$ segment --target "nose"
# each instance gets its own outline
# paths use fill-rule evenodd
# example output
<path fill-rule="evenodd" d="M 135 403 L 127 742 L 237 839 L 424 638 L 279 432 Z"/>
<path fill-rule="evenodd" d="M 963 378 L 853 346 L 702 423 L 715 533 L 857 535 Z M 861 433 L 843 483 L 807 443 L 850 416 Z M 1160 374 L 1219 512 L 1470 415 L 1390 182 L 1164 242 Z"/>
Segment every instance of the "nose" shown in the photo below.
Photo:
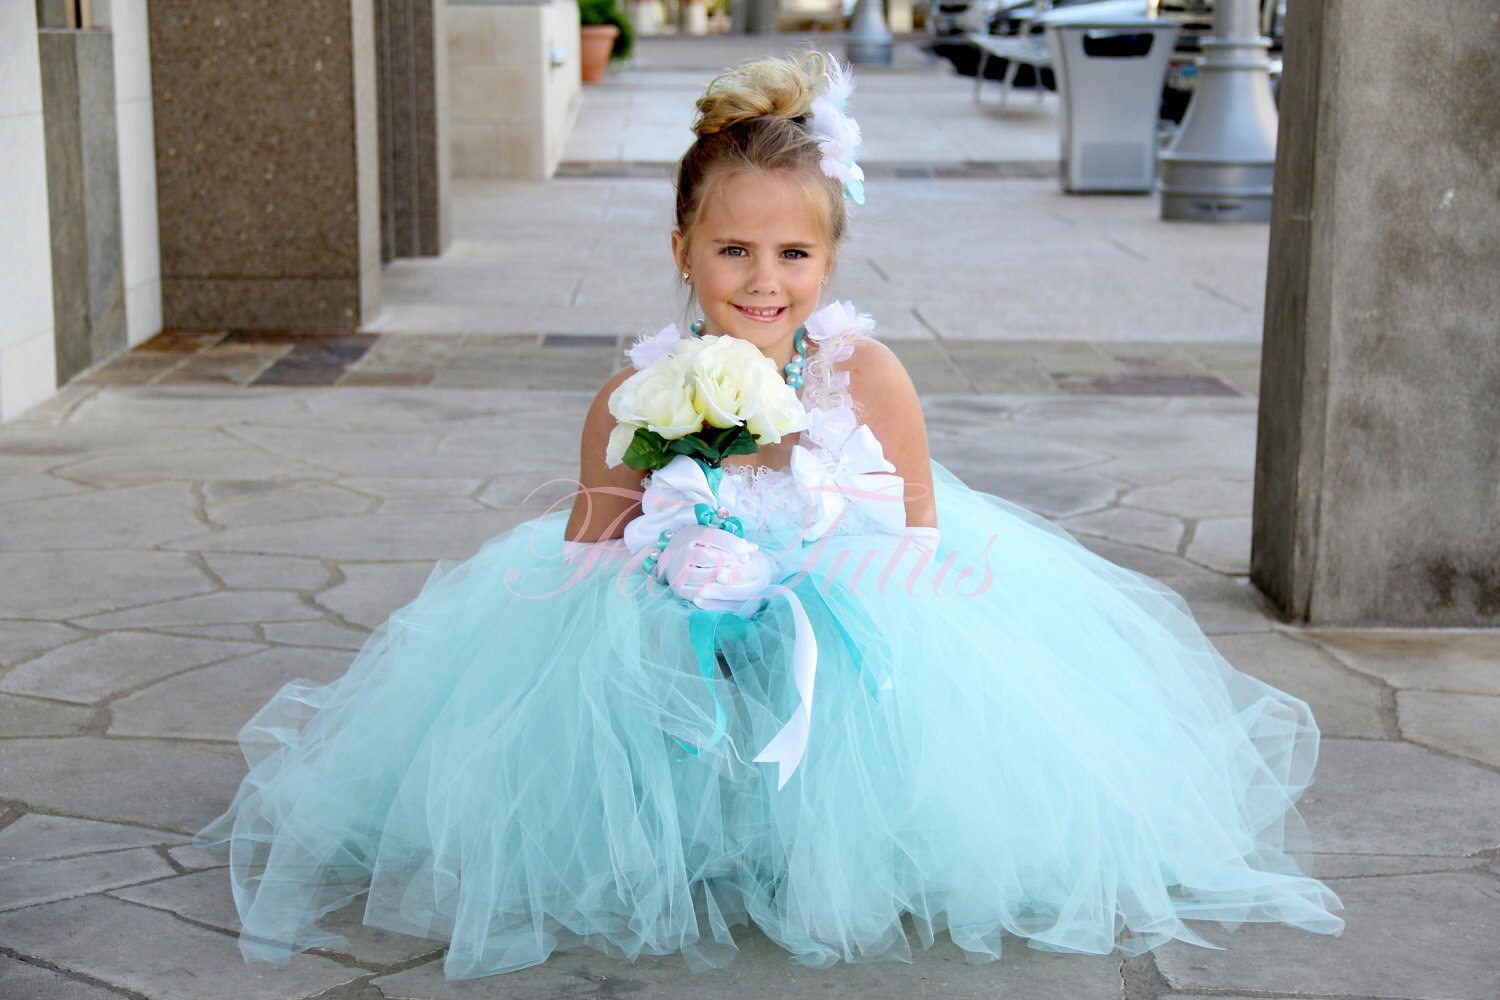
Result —
<path fill-rule="evenodd" d="M 759 258 L 748 277 L 746 288 L 750 294 L 774 294 L 777 288 L 776 276 L 773 262 L 764 258 Z"/>

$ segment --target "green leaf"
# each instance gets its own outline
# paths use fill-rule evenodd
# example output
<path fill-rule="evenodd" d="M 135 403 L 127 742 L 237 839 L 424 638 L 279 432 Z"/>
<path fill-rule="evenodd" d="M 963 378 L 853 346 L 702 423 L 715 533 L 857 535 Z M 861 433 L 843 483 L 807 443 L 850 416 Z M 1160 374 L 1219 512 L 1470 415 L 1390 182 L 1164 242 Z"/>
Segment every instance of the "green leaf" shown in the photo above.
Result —
<path fill-rule="evenodd" d="M 658 433 L 642 427 L 637 429 L 623 456 L 623 462 L 631 468 L 643 471 L 653 471 L 661 468 L 667 464 L 669 453 L 666 441 Z"/>
<path fill-rule="evenodd" d="M 705 431 L 704 437 L 715 452 L 722 454 L 727 441 L 734 437 L 741 430 L 739 426 L 727 428 L 714 428 Z"/>
<path fill-rule="evenodd" d="M 696 433 L 671 441 L 668 446 L 670 450 L 676 453 L 696 457 L 700 457 L 707 461 L 716 464 L 719 457 L 718 451 L 707 443 Z"/>
<path fill-rule="evenodd" d="M 753 454 L 757 452 L 759 447 L 752 433 L 744 425 L 732 429 L 732 433 L 720 445 L 722 456 Z"/>
<path fill-rule="evenodd" d="M 669 441 L 664 441 L 662 446 L 666 454 L 679 454 L 699 459 L 715 467 L 728 455 L 753 454 L 759 449 L 753 436 L 745 426 L 736 426 L 729 428 L 709 428 Z M 627 449 L 625 461 L 629 463 L 632 452 Z"/>

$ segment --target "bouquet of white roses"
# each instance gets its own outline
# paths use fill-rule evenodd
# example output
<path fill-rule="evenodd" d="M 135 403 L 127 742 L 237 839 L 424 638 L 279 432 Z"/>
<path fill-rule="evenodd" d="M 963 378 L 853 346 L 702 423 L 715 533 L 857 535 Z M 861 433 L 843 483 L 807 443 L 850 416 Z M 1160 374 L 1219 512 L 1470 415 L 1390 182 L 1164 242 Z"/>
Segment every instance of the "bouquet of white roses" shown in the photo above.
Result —
<path fill-rule="evenodd" d="M 623 382 L 610 397 L 609 410 L 618 422 L 609 438 L 605 460 L 610 467 L 622 464 L 644 471 L 659 470 L 680 454 L 716 470 L 726 456 L 753 453 L 763 444 L 773 444 L 807 426 L 807 413 L 772 361 L 750 343 L 732 336 L 704 336 L 678 339 L 669 351 Z"/>

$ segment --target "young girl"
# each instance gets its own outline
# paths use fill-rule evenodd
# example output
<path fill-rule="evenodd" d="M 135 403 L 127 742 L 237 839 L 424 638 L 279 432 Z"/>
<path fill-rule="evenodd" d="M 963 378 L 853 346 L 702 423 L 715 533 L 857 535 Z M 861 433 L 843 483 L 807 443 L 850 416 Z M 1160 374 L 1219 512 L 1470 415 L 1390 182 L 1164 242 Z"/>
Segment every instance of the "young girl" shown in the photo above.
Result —
<path fill-rule="evenodd" d="M 819 305 L 846 228 L 846 201 L 862 197 L 838 68 L 811 58 L 753 63 L 719 77 L 700 101 L 695 143 L 681 161 L 672 254 L 703 320 L 680 338 L 675 326 L 631 350 L 632 363 L 605 384 L 585 419 L 577 501 L 495 539 L 465 564 L 437 571 L 420 596 L 374 634 L 345 678 L 325 688 L 286 687 L 244 730 L 251 769 L 230 809 L 202 837 L 229 843 L 245 956 L 273 960 L 334 941 L 315 921 L 365 893 L 365 923 L 448 942 L 447 974 L 465 978 L 523 968 L 579 941 L 623 957 L 680 952 L 693 969 L 729 963 L 740 925 L 753 924 L 806 965 L 911 957 L 905 917 L 925 947 L 941 930 L 974 959 L 998 958 L 1007 933 L 1037 948 L 1090 953 L 1137 952 L 1175 938 L 1202 943 L 1185 920 L 1274 921 L 1334 934 L 1338 900 L 1283 853 L 1316 757 L 1318 734 L 1305 704 L 1232 669 L 1212 648 L 1173 592 L 1093 555 L 1039 518 L 965 486 L 929 459 L 920 405 L 900 363 L 848 304 Z M 736 347 L 751 344 L 799 394 L 782 432 L 768 425 L 757 453 L 726 458 L 720 483 L 674 464 L 646 478 L 621 460 L 631 433 L 626 410 L 659 403 L 631 376 L 668 356 Z"/>

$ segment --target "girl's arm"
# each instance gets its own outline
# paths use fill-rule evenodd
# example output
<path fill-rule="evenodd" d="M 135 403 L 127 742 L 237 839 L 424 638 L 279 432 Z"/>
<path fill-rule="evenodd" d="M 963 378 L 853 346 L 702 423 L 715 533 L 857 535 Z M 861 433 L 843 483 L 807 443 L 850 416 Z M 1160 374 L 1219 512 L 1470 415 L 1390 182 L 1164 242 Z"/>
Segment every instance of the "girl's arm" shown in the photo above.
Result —
<path fill-rule="evenodd" d="M 621 537 L 626 524 L 640 513 L 640 504 L 642 472 L 624 465 L 609 469 L 604 462 L 608 438 L 616 423 L 608 408 L 608 399 L 617 386 L 636 371 L 629 366 L 611 377 L 596 396 L 587 414 L 581 438 L 579 480 L 580 484 L 565 531 L 565 540 L 572 542 L 594 542 Z"/>
<path fill-rule="evenodd" d="M 937 527 L 931 466 L 924 418 L 916 391 L 903 365 L 888 347 L 875 340 L 863 339 L 858 342 L 846 367 L 850 374 L 850 392 L 859 405 L 862 419 L 881 444 L 885 455 L 905 482 L 906 498 L 906 518 L 908 527 Z"/>

